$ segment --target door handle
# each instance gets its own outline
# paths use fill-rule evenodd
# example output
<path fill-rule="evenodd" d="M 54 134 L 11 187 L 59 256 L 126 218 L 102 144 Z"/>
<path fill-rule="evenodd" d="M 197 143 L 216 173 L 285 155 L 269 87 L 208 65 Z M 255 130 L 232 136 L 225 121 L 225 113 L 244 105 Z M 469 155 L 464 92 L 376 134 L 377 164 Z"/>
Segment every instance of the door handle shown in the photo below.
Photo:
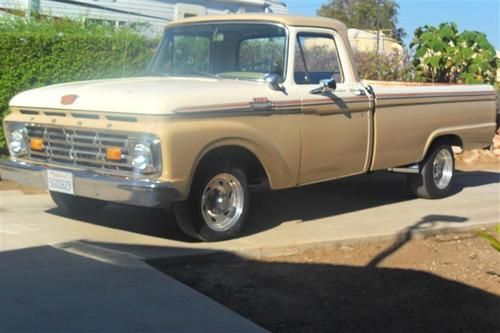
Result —
<path fill-rule="evenodd" d="M 351 91 L 354 95 L 359 96 L 366 96 L 366 94 L 365 90 L 361 89 L 351 89 Z"/>

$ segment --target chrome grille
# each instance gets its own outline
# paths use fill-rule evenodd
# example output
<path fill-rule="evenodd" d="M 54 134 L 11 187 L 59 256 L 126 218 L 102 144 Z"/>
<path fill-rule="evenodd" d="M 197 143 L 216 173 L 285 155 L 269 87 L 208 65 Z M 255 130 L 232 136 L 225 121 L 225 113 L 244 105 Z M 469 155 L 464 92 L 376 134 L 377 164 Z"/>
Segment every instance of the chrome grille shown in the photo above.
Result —
<path fill-rule="evenodd" d="M 30 149 L 30 158 L 33 160 L 43 161 L 49 163 L 60 164 L 72 166 L 107 170 L 112 171 L 132 172 L 133 170 L 129 154 L 129 137 L 125 135 L 114 134 L 97 131 L 50 127 L 34 125 L 28 125 L 26 128 L 28 138 L 30 141 L 35 138 L 39 138 L 43 140 L 44 146 L 42 150 L 38 151 Z M 106 160 L 106 148 L 121 148 L 122 152 L 122 159 L 115 161 Z"/>

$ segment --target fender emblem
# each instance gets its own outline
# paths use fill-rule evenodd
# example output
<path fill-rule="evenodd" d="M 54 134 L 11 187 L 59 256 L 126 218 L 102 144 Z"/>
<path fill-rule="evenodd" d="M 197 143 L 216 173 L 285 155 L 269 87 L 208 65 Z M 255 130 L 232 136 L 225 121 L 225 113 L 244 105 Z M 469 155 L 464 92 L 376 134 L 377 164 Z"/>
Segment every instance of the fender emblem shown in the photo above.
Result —
<path fill-rule="evenodd" d="M 65 95 L 61 97 L 61 101 L 60 101 L 62 105 L 70 105 L 74 103 L 78 97 L 78 95 L 70 94 L 72 95 Z"/>
<path fill-rule="evenodd" d="M 260 97 L 256 98 L 253 98 L 253 102 L 250 103 L 251 106 L 254 111 L 268 111 L 273 107 L 273 103 L 266 97 Z"/>

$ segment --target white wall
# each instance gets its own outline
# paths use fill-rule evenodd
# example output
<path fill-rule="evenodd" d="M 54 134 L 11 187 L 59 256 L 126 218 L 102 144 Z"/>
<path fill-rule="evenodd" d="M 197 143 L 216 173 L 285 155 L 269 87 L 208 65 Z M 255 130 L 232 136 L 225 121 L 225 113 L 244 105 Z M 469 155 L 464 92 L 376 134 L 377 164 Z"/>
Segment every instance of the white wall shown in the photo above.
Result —
<path fill-rule="evenodd" d="M 95 8 L 85 8 L 84 3 L 93 6 L 101 6 L 111 9 L 132 12 L 138 14 L 139 19 L 143 15 L 153 17 L 145 17 L 146 20 L 155 20 L 154 16 L 162 20 L 173 20 L 174 16 L 174 8 L 176 3 L 183 3 L 203 6 L 207 8 L 207 14 L 215 14 L 227 12 L 236 12 L 240 11 L 253 12 L 263 12 L 267 6 L 274 12 L 281 13 L 287 13 L 287 8 L 283 5 L 281 0 L 187 0 L 183 1 L 173 0 L 75 0 L 66 2 L 59 0 L 31 0 L 35 2 L 38 1 L 42 13 L 47 15 L 77 17 L 81 16 L 102 17 L 108 17 L 114 20 L 131 20 L 136 15 L 132 15 Z M 29 0 L 0 0 L 0 7 L 8 8 L 25 9 Z M 75 5 L 70 3 L 73 2 L 78 2 L 84 5 Z"/>
<path fill-rule="evenodd" d="M 27 5 L 28 0 L 0 0 L 0 8 L 25 8 Z"/>
<path fill-rule="evenodd" d="M 124 22 L 147 22 L 152 25 L 153 30 L 161 31 L 167 22 L 174 20 L 176 17 L 176 6 L 182 4 L 206 7 L 206 14 L 211 15 L 232 12 L 263 12 L 267 8 L 276 13 L 287 13 L 287 8 L 283 4 L 281 0 L 186 0 L 182 1 L 174 0 L 72 0 L 66 2 L 63 0 L 31 0 L 38 1 L 41 14 L 49 16 L 95 19 Z M 0 0 L 0 7 L 20 9 L 25 9 L 29 0 Z M 106 8 L 95 8 L 96 6 L 104 7 Z M 77 2 L 82 4 L 73 4 Z M 89 5 L 87 8 L 85 4 Z"/>

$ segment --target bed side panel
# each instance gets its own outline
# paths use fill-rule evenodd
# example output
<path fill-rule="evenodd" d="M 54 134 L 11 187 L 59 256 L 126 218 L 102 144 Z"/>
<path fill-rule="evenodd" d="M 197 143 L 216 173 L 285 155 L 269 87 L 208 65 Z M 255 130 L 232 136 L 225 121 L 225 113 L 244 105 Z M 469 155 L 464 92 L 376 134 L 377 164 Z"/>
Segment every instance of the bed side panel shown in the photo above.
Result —
<path fill-rule="evenodd" d="M 374 153 L 371 170 L 377 170 L 419 162 L 424 158 L 427 149 L 434 139 L 443 135 L 454 134 L 459 136 L 462 140 L 466 149 L 485 147 L 490 143 L 495 131 L 495 93 L 491 86 L 441 86 L 409 87 L 400 87 L 374 86 L 376 97 Z"/>

